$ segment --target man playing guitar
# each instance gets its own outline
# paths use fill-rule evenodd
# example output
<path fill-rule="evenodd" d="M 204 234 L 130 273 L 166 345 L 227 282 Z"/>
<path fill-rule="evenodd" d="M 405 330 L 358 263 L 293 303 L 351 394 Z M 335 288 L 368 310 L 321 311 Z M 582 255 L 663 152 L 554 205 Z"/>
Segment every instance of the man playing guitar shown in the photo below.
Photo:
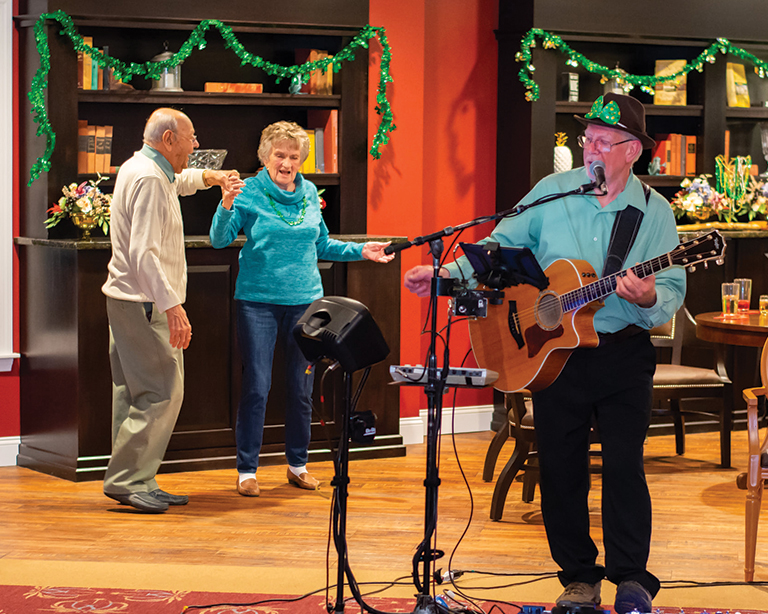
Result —
<path fill-rule="evenodd" d="M 538 448 L 543 517 L 552 557 L 560 568 L 559 577 L 565 589 L 556 604 L 562 609 L 600 605 L 600 581 L 605 578 L 618 585 L 614 607 L 617 614 L 633 611 L 651 612 L 651 601 L 659 589 L 659 580 L 646 570 L 651 538 L 651 503 L 643 466 L 643 446 L 650 419 L 656 354 L 647 331 L 670 320 L 683 302 L 686 289 L 685 270 L 675 267 L 642 277 L 629 270 L 616 277 L 616 288 L 594 314 L 593 324 L 599 341 L 573 350 L 552 383 L 532 393 Z M 543 269 L 562 259 L 584 260 L 599 274 L 603 270 L 618 212 L 633 207 L 643 212 L 635 222 L 635 236 L 624 262 L 631 265 L 671 252 L 679 243 L 673 212 L 663 196 L 648 188 L 632 173 L 632 166 L 644 150 L 655 145 L 646 132 L 644 106 L 632 97 L 610 93 L 600 97 L 585 116 L 575 118 L 586 127 L 578 142 L 583 148 L 584 167 L 551 175 L 541 180 L 521 202 L 530 203 L 547 194 L 571 192 L 599 176 L 594 192 L 575 194 L 530 209 L 516 217 L 502 219 L 488 239 L 504 246 L 530 248 Z M 590 536 L 588 498 L 589 487 L 588 458 L 589 436 L 594 420 L 602 448 L 602 514 L 605 566 L 597 564 L 598 549 Z M 404 287 L 421 296 L 429 295 L 432 266 L 420 265 L 404 275 Z M 463 257 L 439 270 L 443 277 L 471 277 L 472 269 Z"/>

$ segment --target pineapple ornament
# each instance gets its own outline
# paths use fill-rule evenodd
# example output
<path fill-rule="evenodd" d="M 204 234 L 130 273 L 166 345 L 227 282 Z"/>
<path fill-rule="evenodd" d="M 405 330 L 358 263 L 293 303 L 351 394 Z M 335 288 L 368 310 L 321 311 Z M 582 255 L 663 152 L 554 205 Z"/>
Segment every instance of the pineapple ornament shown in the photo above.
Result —
<path fill-rule="evenodd" d="M 573 156 L 571 151 L 565 144 L 567 140 L 566 134 L 562 132 L 555 133 L 556 141 L 556 145 L 554 149 L 554 169 L 555 173 L 571 170 L 573 166 Z"/>

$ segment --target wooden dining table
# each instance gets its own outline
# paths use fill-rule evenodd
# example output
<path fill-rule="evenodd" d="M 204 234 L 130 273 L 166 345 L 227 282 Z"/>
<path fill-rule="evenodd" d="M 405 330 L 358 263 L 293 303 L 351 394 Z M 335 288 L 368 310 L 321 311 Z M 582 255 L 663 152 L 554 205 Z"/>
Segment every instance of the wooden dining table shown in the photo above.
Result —
<path fill-rule="evenodd" d="M 707 312 L 695 316 L 697 337 L 703 340 L 729 346 L 762 347 L 768 337 L 768 316 L 761 316 L 759 311 L 751 311 L 731 317 L 724 317 L 721 312 Z"/>

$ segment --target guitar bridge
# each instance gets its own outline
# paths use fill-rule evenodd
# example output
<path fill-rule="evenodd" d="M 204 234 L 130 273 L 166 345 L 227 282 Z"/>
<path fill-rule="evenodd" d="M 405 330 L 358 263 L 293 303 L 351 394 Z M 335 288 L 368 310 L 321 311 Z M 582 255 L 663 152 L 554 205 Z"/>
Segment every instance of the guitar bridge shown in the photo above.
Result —
<path fill-rule="evenodd" d="M 518 345 L 518 349 L 522 349 L 525 343 L 519 326 L 519 321 L 517 315 L 516 301 L 510 300 L 508 303 L 508 315 L 507 319 L 508 323 L 508 327 L 511 335 Z"/>

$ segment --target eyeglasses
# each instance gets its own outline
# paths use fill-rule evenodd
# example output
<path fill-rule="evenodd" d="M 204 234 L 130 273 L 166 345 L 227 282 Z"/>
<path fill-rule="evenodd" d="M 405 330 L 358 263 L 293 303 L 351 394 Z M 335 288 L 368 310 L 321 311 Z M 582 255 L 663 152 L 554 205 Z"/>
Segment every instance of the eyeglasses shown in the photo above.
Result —
<path fill-rule="evenodd" d="M 196 134 L 194 134 L 190 137 L 174 132 L 174 135 L 175 133 L 177 137 L 182 137 L 194 143 L 194 142 L 198 142 L 198 140 Z"/>
<path fill-rule="evenodd" d="M 580 147 L 585 148 L 594 145 L 595 148 L 602 153 L 609 153 L 612 149 L 615 146 L 635 140 L 634 138 L 624 140 L 619 142 L 613 143 L 608 142 L 603 139 L 593 139 L 582 134 L 577 137 L 577 142 Z"/>

